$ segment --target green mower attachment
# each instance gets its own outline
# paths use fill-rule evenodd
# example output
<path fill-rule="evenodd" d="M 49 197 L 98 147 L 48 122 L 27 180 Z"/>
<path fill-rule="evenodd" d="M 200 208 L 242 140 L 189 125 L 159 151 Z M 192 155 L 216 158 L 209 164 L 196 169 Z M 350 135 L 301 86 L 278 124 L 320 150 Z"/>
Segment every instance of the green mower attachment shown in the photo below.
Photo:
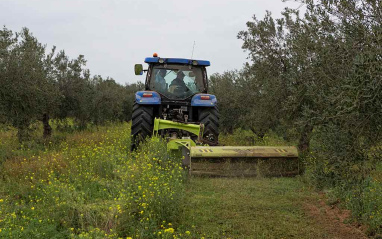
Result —
<path fill-rule="evenodd" d="M 278 146 L 274 147 L 268 146 L 214 146 L 202 145 L 203 130 L 204 128 L 203 124 L 198 125 L 194 124 L 188 124 L 158 119 L 154 119 L 154 135 L 158 135 L 159 130 L 170 129 L 176 129 L 186 131 L 198 136 L 196 142 L 189 137 L 179 138 L 174 135 L 171 137 L 167 138 L 168 142 L 167 146 L 168 150 L 182 158 L 183 167 L 187 168 L 190 174 L 196 175 L 219 176 L 293 176 L 300 173 L 297 147 L 289 146 Z"/>

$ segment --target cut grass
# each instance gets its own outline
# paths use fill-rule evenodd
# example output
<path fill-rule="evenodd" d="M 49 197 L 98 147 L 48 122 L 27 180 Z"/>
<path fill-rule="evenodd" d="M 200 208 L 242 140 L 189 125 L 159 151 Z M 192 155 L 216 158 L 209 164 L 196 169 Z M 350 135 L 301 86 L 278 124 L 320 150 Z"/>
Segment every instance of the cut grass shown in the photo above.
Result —
<path fill-rule="evenodd" d="M 295 178 L 269 178 L 265 179 L 243 178 L 199 178 L 193 177 L 189 182 L 186 198 L 188 198 L 188 203 L 185 207 L 183 223 L 185 227 L 189 228 L 193 227 L 196 232 L 201 236 L 209 238 L 331 238 L 324 229 L 319 227 L 316 222 L 304 211 L 303 205 L 308 201 L 318 201 L 318 195 L 304 188 L 304 184 Z"/>

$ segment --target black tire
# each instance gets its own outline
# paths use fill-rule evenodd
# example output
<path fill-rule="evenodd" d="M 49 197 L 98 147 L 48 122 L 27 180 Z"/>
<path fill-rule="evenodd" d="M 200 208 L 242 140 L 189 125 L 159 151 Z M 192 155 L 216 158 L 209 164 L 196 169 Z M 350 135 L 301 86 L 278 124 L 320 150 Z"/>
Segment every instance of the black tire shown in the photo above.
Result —
<path fill-rule="evenodd" d="M 151 136 L 153 131 L 154 118 L 153 107 L 151 106 L 140 105 L 136 103 L 135 103 L 133 107 L 132 117 L 131 134 L 132 135 L 131 142 L 131 150 L 133 150 L 137 148 L 140 142 L 144 140 L 147 137 Z"/>
<path fill-rule="evenodd" d="M 218 144 L 219 128 L 219 112 L 217 106 L 213 107 L 207 107 L 199 108 L 198 111 L 198 116 L 199 122 L 204 124 L 204 129 L 203 138 L 212 144 Z"/>

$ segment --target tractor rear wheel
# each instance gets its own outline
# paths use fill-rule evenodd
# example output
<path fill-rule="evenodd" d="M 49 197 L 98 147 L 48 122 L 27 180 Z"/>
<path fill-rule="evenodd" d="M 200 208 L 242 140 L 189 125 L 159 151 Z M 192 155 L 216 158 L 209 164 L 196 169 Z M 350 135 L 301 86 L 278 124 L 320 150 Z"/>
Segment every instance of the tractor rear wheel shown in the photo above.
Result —
<path fill-rule="evenodd" d="M 211 143 L 212 144 L 218 144 L 219 128 L 219 114 L 217 106 L 213 107 L 207 107 L 199 108 L 198 112 L 198 116 L 199 122 L 204 124 L 204 129 L 203 138 L 207 140 L 207 142 Z"/>
<path fill-rule="evenodd" d="M 153 107 L 151 106 L 140 105 L 136 103 L 135 103 L 133 107 L 132 117 L 131 134 L 132 135 L 131 142 L 131 150 L 133 150 L 137 148 L 140 142 L 141 142 L 147 137 L 151 136 L 153 131 L 154 118 Z"/>

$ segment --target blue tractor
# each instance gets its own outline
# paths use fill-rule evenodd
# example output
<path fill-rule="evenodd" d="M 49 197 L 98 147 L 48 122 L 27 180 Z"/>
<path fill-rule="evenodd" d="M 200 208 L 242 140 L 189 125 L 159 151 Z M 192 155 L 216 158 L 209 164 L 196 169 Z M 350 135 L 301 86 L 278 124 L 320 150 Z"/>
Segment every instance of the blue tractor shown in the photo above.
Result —
<path fill-rule="evenodd" d="M 133 151 L 141 141 L 153 134 L 154 119 L 157 118 L 177 122 L 191 124 L 204 124 L 203 143 L 211 145 L 217 145 L 219 133 L 219 114 L 217 106 L 217 100 L 215 96 L 208 93 L 208 81 L 206 67 L 211 65 L 209 61 L 177 58 L 160 58 L 155 52 L 153 57 L 147 57 L 144 62 L 148 64 L 148 69 L 143 69 L 142 64 L 135 64 L 135 75 L 141 75 L 146 71 L 145 90 L 136 92 L 132 115 L 132 123 L 131 127 L 132 141 L 131 147 Z M 162 130 L 161 134 L 176 138 L 188 138 L 193 139 L 196 135 L 191 135 L 186 131 L 169 129 L 167 130 Z"/>

